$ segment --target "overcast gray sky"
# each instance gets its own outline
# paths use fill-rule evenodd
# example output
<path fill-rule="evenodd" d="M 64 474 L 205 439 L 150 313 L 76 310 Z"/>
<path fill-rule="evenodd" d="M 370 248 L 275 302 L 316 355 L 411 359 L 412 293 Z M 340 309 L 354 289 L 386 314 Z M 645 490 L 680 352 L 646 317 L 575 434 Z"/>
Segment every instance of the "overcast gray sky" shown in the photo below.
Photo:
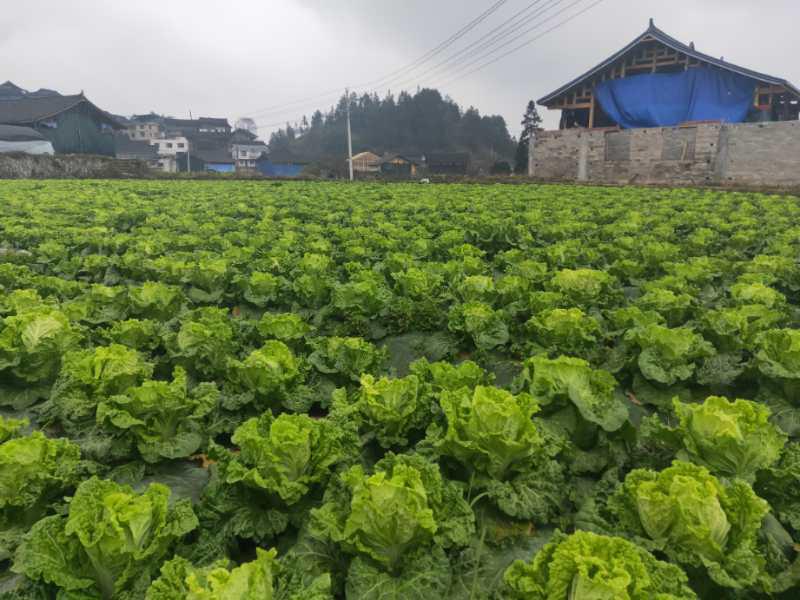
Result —
<path fill-rule="evenodd" d="M 300 105 L 284 106 L 292 101 L 374 81 L 416 60 L 492 5 L 494 0 L 240 0 L 223 3 L 207 0 L 0 0 L 0 52 L 3 68 L 0 81 L 8 79 L 29 90 L 47 86 L 68 94 L 82 90 L 102 108 L 123 115 L 153 110 L 177 116 L 242 116 L 253 115 L 262 126 L 291 120 L 334 103 L 336 93 Z M 407 77 L 391 83 L 392 92 L 424 86 L 438 87 L 465 108 L 474 104 L 483 113 L 504 115 L 514 136 L 527 100 L 545 95 L 625 45 L 645 29 L 651 16 L 662 29 L 685 42 L 694 40 L 699 50 L 800 83 L 799 43 L 796 32 L 800 16 L 799 0 L 608 0 L 522 50 L 481 71 L 458 79 L 459 70 L 442 68 L 425 76 L 425 72 L 530 4 L 532 0 L 508 0 L 483 25 Z M 577 0 L 579 4 L 518 41 L 528 40 L 594 1 Z M 531 25 L 577 1 L 563 0 Z M 383 82 L 375 89 L 383 95 L 387 88 Z M 541 8 L 559 0 L 540 0 Z M 545 123 L 554 125 L 554 113 Z"/>

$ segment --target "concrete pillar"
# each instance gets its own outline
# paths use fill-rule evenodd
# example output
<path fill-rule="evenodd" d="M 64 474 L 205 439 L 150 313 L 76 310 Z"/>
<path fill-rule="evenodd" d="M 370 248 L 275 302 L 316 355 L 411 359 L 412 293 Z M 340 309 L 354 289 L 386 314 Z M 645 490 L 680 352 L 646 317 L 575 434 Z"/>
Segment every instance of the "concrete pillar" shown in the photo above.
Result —
<path fill-rule="evenodd" d="M 536 143 L 536 137 L 535 131 L 530 134 L 528 145 L 528 177 L 534 178 L 535 174 L 535 163 L 534 154 Z"/>
<path fill-rule="evenodd" d="M 578 166 L 577 181 L 582 182 L 588 181 L 588 168 L 589 146 L 589 140 L 587 135 L 581 135 L 579 146 Z"/>
<path fill-rule="evenodd" d="M 723 124 L 720 128 L 719 139 L 716 156 L 714 163 L 714 171 L 713 175 L 714 183 L 719 184 L 724 183 L 727 177 L 729 157 L 729 139 L 730 133 L 728 127 Z"/>

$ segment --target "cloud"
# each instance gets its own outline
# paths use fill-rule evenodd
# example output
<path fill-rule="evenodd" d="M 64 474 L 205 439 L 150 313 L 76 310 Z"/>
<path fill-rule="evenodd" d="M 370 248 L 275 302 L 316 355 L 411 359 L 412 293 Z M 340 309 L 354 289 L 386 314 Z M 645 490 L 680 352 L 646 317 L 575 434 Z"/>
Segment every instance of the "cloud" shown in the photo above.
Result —
<path fill-rule="evenodd" d="M 408 0 L 402 3 L 377 0 L 242 0 L 224 5 L 212 0 L 139 0 L 135 2 L 28 0 L 23 3 L 6 0 L 0 25 L 0 54 L 5 58 L 0 80 L 9 79 L 27 88 L 50 87 L 70 94 L 82 89 L 103 108 L 123 114 L 153 110 L 183 116 L 189 113 L 235 117 L 252 113 L 263 126 L 284 122 L 332 105 L 343 87 L 373 82 L 424 54 L 489 7 L 489 0 Z M 644 30 L 651 15 L 660 27 L 684 41 L 694 40 L 700 50 L 800 83 L 800 64 L 795 59 L 795 26 L 800 16 L 797 0 L 776 0 L 760 4 L 745 0 L 677 0 L 665 5 L 662 0 L 606 0 L 600 6 L 522 50 L 481 71 L 456 80 L 452 65 L 421 77 L 432 61 L 401 81 L 388 80 L 372 87 L 382 94 L 389 86 L 397 93 L 400 83 L 413 90 L 419 85 L 439 87 L 465 107 L 474 105 L 484 113 L 502 114 L 515 134 L 528 99 L 541 97 L 610 55 Z M 509 0 L 492 17 L 434 60 L 447 58 L 529 4 L 529 0 Z M 286 106 L 287 102 L 312 96 L 312 101 Z M 549 114 L 547 124 L 556 124 L 556 114 Z"/>

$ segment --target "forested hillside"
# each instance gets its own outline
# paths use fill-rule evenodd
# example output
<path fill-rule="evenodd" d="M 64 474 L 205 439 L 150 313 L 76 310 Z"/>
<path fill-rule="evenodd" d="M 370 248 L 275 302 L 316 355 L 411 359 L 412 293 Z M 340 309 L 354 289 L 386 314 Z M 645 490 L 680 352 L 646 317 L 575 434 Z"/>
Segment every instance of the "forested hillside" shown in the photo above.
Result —
<path fill-rule="evenodd" d="M 469 151 L 475 160 L 510 159 L 514 156 L 515 142 L 509 133 L 505 119 L 500 116 L 483 116 L 473 107 L 464 110 L 450 98 L 433 89 L 422 89 L 413 94 L 403 92 L 395 98 L 391 93 L 382 99 L 377 95 L 350 96 L 354 153 L 369 150 L 377 153 L 392 152 L 415 155 L 439 151 Z M 346 155 L 347 149 L 345 137 L 347 97 L 343 95 L 336 106 L 324 113 L 318 109 L 310 118 L 304 117 L 301 123 L 289 125 L 271 135 L 270 148 L 274 151 L 290 151 L 311 160 L 340 160 Z"/>

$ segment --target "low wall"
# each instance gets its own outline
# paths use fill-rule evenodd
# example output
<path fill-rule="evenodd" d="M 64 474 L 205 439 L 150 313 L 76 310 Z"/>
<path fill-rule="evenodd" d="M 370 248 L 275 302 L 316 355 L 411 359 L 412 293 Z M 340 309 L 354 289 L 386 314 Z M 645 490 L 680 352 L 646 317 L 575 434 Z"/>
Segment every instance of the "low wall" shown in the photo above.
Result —
<path fill-rule="evenodd" d="M 800 185 L 800 121 L 770 123 L 736 124 L 702 123 L 670 128 L 655 128 L 628 130 L 607 129 L 547 131 L 537 134 L 532 161 L 532 177 L 543 180 L 617 184 L 720 185 L 791 187 Z"/>
<path fill-rule="evenodd" d="M 0 179 L 45 178 L 131 178 L 153 177 L 153 173 L 144 161 L 133 160 L 122 160 L 106 157 L 90 155 L 31 155 L 19 153 L 0 154 Z"/>

